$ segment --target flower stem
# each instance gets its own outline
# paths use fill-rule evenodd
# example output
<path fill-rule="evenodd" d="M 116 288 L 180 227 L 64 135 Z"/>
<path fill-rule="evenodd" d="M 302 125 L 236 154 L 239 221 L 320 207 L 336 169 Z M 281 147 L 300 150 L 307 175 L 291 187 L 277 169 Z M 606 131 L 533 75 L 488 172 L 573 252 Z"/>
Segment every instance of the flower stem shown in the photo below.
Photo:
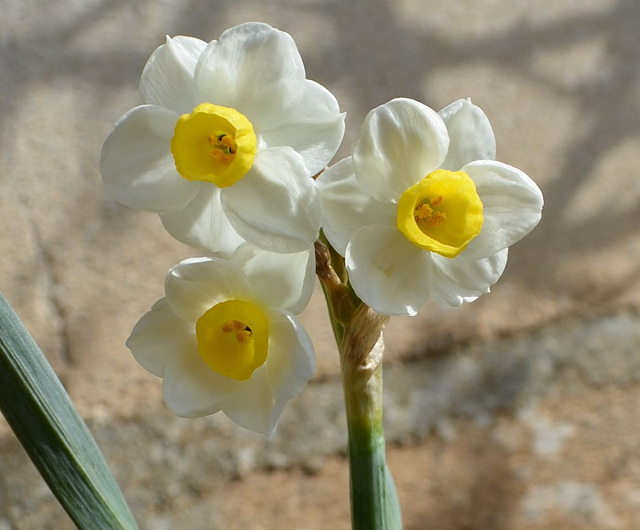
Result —
<path fill-rule="evenodd" d="M 349 285 L 341 259 L 325 240 L 316 242 L 316 257 L 317 273 L 323 288 L 336 341 L 339 347 L 348 431 L 348 448 L 350 471 L 352 530 L 400 530 L 402 526 L 399 505 L 394 484 L 386 463 L 383 427 L 382 360 L 384 347 L 382 329 L 390 317 L 376 313 L 360 301 Z"/>
<path fill-rule="evenodd" d="M 357 310 L 352 321 L 346 330 L 340 349 L 343 384 L 348 430 L 348 442 L 350 473 L 352 526 L 354 530 L 398 530 L 402 527 L 398 500 L 394 484 L 386 463 L 383 428 L 382 357 L 384 347 L 381 330 L 388 318 L 377 314 L 363 304 Z"/>

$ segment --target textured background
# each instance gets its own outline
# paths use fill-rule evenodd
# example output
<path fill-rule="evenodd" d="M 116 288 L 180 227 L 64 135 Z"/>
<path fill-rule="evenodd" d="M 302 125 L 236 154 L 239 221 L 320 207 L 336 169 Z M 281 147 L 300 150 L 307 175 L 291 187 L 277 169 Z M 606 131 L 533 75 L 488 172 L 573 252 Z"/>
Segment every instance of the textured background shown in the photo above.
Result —
<path fill-rule="evenodd" d="M 389 461 L 399 489 L 406 529 L 626 529 L 640 526 L 640 128 L 640 3 L 635 0 L 532 0 L 527 2 L 406 0 L 314 0 L 238 1 L 4 0 L 0 26 L 0 286 L 47 355 L 97 439 L 143 529 L 346 529 L 349 525 L 345 435 L 338 364 L 322 302 L 318 296 L 302 317 L 315 341 L 319 372 L 305 391 L 286 408 L 274 440 L 242 430 L 221 415 L 188 421 L 171 415 L 162 403 L 160 382 L 137 365 L 123 344 L 135 321 L 161 296 L 165 270 L 196 251 L 171 240 L 154 214 L 130 210 L 106 197 L 97 167 L 101 145 L 117 118 L 138 103 L 138 78 L 148 56 L 168 35 L 188 34 L 210 41 L 228 27 L 249 20 L 262 20 L 293 34 L 305 61 L 308 76 L 332 90 L 348 114 L 346 140 L 338 156 L 346 156 L 366 112 L 397 95 L 415 98 L 437 109 L 468 95 L 489 115 L 498 140 L 498 159 L 523 169 L 542 187 L 546 202 L 542 223 L 529 237 L 512 248 L 506 273 L 490 295 L 455 311 L 428 304 L 416 319 L 394 318 L 387 330 L 385 414 Z M 73 527 L 4 423 L 0 423 L 0 529 L 65 529 Z"/>

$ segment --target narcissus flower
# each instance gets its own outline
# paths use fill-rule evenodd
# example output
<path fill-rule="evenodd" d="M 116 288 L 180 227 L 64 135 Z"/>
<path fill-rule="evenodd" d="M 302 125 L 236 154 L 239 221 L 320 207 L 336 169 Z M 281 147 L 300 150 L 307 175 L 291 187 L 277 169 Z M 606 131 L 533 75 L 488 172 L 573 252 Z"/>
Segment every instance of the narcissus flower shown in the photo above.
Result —
<path fill-rule="evenodd" d="M 456 101 L 438 113 L 413 99 L 395 99 L 371 111 L 366 118 L 354 145 L 352 155 L 327 170 L 318 178 L 325 214 L 323 230 L 333 246 L 344 256 L 350 279 L 355 291 L 370 307 L 381 313 L 414 315 L 429 297 L 440 303 L 452 306 L 475 300 L 499 279 L 506 265 L 508 247 L 530 232 L 540 220 L 543 201 L 539 188 L 524 172 L 495 160 L 495 139 L 489 122 L 483 111 L 468 100 Z"/>
<path fill-rule="evenodd" d="M 257 432 L 272 433 L 285 404 L 300 392 L 314 373 L 315 363 L 312 343 L 302 326 L 293 315 L 304 308 L 312 292 L 315 269 L 312 251 L 291 254 L 269 253 L 244 244 L 228 260 L 220 258 L 198 258 L 185 260 L 169 271 L 165 284 L 165 294 L 136 325 L 127 343 L 137 361 L 147 370 L 163 379 L 163 396 L 168 407 L 182 417 L 194 417 L 212 414 L 220 410 L 240 425 Z"/>
<path fill-rule="evenodd" d="M 117 200 L 130 207 L 160 213 L 163 224 L 174 237 L 187 244 L 230 255 L 245 239 L 272 252 L 301 252 L 317 238 L 321 219 L 320 201 L 314 181 L 310 177 L 322 170 L 335 154 L 344 134 L 344 118 L 333 95 L 318 83 L 305 79 L 304 66 L 293 39 L 287 34 L 265 24 L 247 23 L 228 30 L 209 44 L 191 37 L 171 37 L 152 54 L 143 71 L 140 84 L 141 105 L 128 112 L 118 122 L 102 148 L 101 171 L 108 190 Z"/>

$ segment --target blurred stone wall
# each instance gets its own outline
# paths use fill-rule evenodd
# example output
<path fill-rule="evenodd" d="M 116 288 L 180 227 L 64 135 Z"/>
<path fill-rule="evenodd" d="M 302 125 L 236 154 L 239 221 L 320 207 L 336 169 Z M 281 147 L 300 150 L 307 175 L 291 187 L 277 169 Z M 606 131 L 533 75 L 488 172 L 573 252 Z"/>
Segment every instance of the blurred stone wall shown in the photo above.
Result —
<path fill-rule="evenodd" d="M 173 416 L 162 403 L 160 382 L 137 365 L 123 344 L 136 320 L 162 295 L 166 269 L 198 251 L 175 242 L 165 233 L 156 215 L 127 209 L 106 196 L 97 167 L 101 145 L 118 117 L 138 103 L 138 77 L 150 53 L 169 35 L 187 34 L 209 41 L 229 27 L 248 20 L 265 21 L 295 37 L 309 75 L 332 90 L 348 114 L 346 140 L 337 157 L 346 156 L 368 110 L 399 95 L 419 99 L 437 110 L 460 97 L 469 97 L 489 115 L 498 141 L 498 159 L 525 170 L 542 188 L 546 202 L 541 224 L 529 237 L 512 247 L 506 273 L 490 295 L 456 310 L 428 304 L 417 318 L 393 318 L 387 330 L 385 415 L 390 464 L 398 486 L 407 529 L 623 529 L 640 527 L 640 225 L 640 3 L 635 0 L 533 0 L 528 2 L 405 0 L 310 0 L 239 1 L 6 0 L 0 20 L 0 287 L 47 355 L 100 445 L 143 529 L 304 529 L 349 528 L 348 487 L 339 367 L 321 297 L 317 295 L 302 318 L 315 342 L 319 373 L 304 392 L 286 408 L 273 440 L 243 430 L 221 415 L 190 421 Z M 64 529 L 73 527 L 4 423 L 0 423 L 0 530 Z"/>

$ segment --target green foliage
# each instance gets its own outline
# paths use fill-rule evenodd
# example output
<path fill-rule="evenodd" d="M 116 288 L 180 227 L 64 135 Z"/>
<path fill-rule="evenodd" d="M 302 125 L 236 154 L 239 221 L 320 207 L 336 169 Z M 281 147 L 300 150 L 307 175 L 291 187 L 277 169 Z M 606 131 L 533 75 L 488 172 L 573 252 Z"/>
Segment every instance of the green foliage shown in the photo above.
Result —
<path fill-rule="evenodd" d="M 23 446 L 50 488 L 76 525 L 82 529 L 136 529 L 137 525 L 98 447 L 61 384 L 39 348 L 4 297 L 0 293 L 0 409 Z"/>

